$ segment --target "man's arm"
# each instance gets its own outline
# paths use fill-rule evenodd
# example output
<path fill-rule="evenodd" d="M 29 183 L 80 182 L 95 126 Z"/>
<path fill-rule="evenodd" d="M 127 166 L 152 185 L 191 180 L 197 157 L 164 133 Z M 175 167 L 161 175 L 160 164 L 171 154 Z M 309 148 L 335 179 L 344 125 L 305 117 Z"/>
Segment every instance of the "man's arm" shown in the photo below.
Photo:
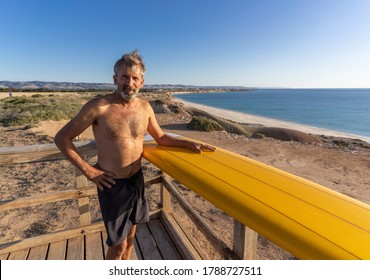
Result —
<path fill-rule="evenodd" d="M 87 103 L 83 106 L 79 113 L 62 128 L 54 137 L 54 141 L 57 146 L 66 158 L 82 172 L 88 179 L 96 184 L 98 188 L 103 189 L 102 185 L 107 187 L 111 187 L 107 181 L 113 184 L 116 183 L 110 178 L 114 176 L 114 174 L 110 172 L 97 169 L 93 167 L 86 162 L 82 159 L 73 143 L 73 139 L 79 135 L 89 127 L 94 121 L 96 117 L 97 111 L 94 107 L 96 100 Z"/>
<path fill-rule="evenodd" d="M 186 140 L 178 139 L 169 135 L 164 133 L 160 127 L 156 119 L 154 112 L 149 103 L 147 103 L 149 115 L 148 130 L 149 133 L 159 145 L 165 146 L 178 147 L 182 147 L 187 148 L 195 152 L 200 153 L 204 150 L 215 151 L 215 148 L 211 146 Z"/>

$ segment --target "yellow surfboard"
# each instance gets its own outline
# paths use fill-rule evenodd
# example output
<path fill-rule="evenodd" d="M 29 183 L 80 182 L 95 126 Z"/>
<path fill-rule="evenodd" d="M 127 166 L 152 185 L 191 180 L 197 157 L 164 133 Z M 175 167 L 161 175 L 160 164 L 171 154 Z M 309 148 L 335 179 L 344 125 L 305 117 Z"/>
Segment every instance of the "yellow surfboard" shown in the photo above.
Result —
<path fill-rule="evenodd" d="M 366 204 L 322 186 L 278 169 L 220 148 L 213 152 L 205 152 L 197 154 L 183 148 L 163 147 L 150 140 L 144 143 L 144 157 L 158 167 L 181 183 L 233 217 L 299 258 L 304 259 L 370 259 L 370 206 Z"/>

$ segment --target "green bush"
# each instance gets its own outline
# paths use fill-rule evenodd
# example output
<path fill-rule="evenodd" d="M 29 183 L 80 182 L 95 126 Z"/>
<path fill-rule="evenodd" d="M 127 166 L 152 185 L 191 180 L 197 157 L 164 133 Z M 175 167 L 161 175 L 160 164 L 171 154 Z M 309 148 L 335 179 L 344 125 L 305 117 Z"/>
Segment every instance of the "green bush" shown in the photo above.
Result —
<path fill-rule="evenodd" d="M 61 97 L 51 97 L 45 96 L 36 98 L 32 97 L 22 97 L 7 98 L 0 100 L 0 125 L 5 126 L 28 125 L 36 124 L 40 121 L 49 120 L 53 120 L 57 121 L 65 119 L 71 119 L 80 109 L 82 105 L 81 99 L 69 96 Z"/>
<path fill-rule="evenodd" d="M 208 131 L 206 132 L 215 131 L 219 131 L 224 130 L 222 126 L 220 125 L 215 121 L 211 119 L 204 117 L 196 117 L 196 116 L 192 118 L 192 120 L 188 123 L 187 127 L 190 129 L 202 131 Z"/>

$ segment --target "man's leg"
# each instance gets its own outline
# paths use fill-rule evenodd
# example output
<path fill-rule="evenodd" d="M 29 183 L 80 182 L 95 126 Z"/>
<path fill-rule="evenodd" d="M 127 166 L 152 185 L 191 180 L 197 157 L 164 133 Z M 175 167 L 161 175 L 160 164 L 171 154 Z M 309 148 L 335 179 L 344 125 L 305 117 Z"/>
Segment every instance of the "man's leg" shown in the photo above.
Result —
<path fill-rule="evenodd" d="M 108 247 L 107 253 L 106 256 L 106 260 L 120 260 L 125 250 L 127 242 L 126 238 L 121 244 L 113 246 Z"/>
<path fill-rule="evenodd" d="M 132 228 L 126 239 L 126 248 L 122 256 L 122 260 L 130 260 L 131 254 L 133 248 L 135 236 L 136 230 L 136 225 L 135 223 L 132 227 Z"/>
<path fill-rule="evenodd" d="M 133 225 L 126 239 L 120 244 L 113 246 L 108 247 L 108 249 L 106 257 L 107 260 L 121 260 L 121 259 L 125 260 L 129 260 L 130 258 L 133 247 L 135 234 L 136 232 L 136 225 Z"/>

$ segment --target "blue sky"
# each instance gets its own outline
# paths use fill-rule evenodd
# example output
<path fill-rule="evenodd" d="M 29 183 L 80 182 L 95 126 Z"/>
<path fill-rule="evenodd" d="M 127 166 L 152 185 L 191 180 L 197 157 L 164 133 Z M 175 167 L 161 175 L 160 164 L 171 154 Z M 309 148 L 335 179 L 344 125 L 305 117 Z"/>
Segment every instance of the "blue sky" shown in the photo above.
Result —
<path fill-rule="evenodd" d="M 115 62 L 122 54 L 138 48 L 144 57 L 148 69 L 145 78 L 147 84 L 226 85 L 261 87 L 370 87 L 370 0 L 223 0 L 142 0 L 136 1 L 98 0 L 0 0 L 1 13 L 0 20 L 0 80 L 21 81 L 39 80 L 47 81 L 94 82 L 112 82 L 112 69 Z"/>

